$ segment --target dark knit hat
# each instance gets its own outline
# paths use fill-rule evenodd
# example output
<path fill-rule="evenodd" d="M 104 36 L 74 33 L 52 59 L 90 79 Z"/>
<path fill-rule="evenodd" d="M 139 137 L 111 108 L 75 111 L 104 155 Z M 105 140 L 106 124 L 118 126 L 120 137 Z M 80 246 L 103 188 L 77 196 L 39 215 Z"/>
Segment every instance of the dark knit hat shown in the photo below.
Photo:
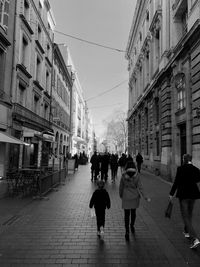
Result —
<path fill-rule="evenodd" d="M 136 171 L 136 166 L 134 162 L 132 161 L 128 161 L 125 166 L 125 170 L 130 169 L 135 169 Z"/>

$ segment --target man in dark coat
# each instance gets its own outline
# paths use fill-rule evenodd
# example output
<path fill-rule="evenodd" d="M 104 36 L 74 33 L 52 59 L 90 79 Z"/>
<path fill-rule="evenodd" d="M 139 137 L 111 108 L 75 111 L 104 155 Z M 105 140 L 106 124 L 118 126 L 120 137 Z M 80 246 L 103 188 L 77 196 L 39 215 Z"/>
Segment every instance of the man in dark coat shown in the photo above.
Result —
<path fill-rule="evenodd" d="M 138 152 L 137 156 L 136 157 L 137 167 L 139 174 L 141 170 L 141 164 L 143 163 L 143 159 L 142 155 Z"/>
<path fill-rule="evenodd" d="M 184 236 L 191 239 L 191 243 L 190 248 L 196 248 L 199 244 L 200 246 L 200 242 L 194 229 L 192 223 L 192 217 L 195 200 L 200 198 L 200 192 L 197 183 L 200 182 L 200 170 L 192 164 L 191 159 L 192 161 L 192 156 L 188 154 L 184 154 L 183 157 L 183 165 L 177 168 L 177 172 L 176 175 L 175 180 L 171 189 L 169 197 L 171 201 L 176 191 L 176 197 L 179 199 L 180 207 L 181 212 L 184 224 Z"/>
<path fill-rule="evenodd" d="M 101 180 L 103 180 L 107 181 L 108 177 L 108 169 L 110 158 L 108 153 L 106 151 L 101 157 Z"/>
<path fill-rule="evenodd" d="M 99 156 L 98 156 L 96 151 L 95 151 L 91 158 L 90 162 L 91 164 L 91 178 L 92 182 L 94 179 L 96 182 L 97 178 L 97 177 L 99 174 L 100 167 L 99 166 L 100 162 L 99 161 Z"/>

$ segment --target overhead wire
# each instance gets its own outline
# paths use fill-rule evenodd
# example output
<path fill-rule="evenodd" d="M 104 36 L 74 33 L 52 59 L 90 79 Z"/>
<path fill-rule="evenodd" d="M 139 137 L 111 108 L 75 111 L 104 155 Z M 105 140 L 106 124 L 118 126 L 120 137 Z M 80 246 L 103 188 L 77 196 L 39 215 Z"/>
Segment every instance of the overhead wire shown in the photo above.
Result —
<path fill-rule="evenodd" d="M 82 38 L 71 35 L 55 30 L 53 31 L 55 32 L 65 36 L 75 39 L 79 41 L 87 43 L 93 45 L 107 49 L 108 49 L 119 52 L 124 53 L 127 51 L 121 49 L 115 48 L 108 46 L 98 43 L 84 39 L 82 39 Z"/>
<path fill-rule="evenodd" d="M 87 99 L 88 100 L 84 100 L 87 102 L 99 97 L 110 92 L 111 91 L 117 88 L 129 80 L 127 79 L 125 80 L 113 87 L 97 95 Z"/>
<path fill-rule="evenodd" d="M 88 43 L 88 44 L 96 46 L 107 49 L 118 52 L 123 53 L 127 52 L 124 50 L 112 47 L 106 45 L 91 41 L 85 39 L 72 35 L 56 30 L 53 30 L 53 32 L 60 34 L 73 39 L 83 42 Z M 33 21 L 34 20 L 30 20 L 24 19 L 25 20 L 32 23 L 36 25 L 38 25 L 38 23 Z M 47 30 L 48 30 L 46 26 L 45 28 Z M 20 16 L 20 14 L 17 15 Z"/>

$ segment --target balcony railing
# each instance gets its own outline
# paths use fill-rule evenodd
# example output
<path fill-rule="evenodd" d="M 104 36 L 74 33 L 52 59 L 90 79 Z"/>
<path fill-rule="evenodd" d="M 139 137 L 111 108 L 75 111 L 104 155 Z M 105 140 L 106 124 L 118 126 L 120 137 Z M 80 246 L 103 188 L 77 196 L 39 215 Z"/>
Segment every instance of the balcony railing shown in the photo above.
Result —
<path fill-rule="evenodd" d="M 30 123 L 35 124 L 43 128 L 51 129 L 50 126 L 50 122 L 47 120 L 41 117 L 30 110 L 17 103 L 14 103 L 13 106 L 13 117 L 18 120 L 21 121 L 26 121 Z"/>

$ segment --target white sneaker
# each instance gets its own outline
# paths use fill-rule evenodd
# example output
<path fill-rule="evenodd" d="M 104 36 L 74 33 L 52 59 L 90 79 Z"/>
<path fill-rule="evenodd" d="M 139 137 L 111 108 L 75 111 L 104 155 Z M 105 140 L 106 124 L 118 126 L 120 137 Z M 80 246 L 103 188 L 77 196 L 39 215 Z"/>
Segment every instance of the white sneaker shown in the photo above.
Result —
<path fill-rule="evenodd" d="M 200 245 L 200 241 L 196 238 L 190 246 L 191 249 L 193 249 Z"/>
<path fill-rule="evenodd" d="M 103 236 L 104 234 L 104 228 L 102 226 L 100 229 L 100 235 Z"/>
<path fill-rule="evenodd" d="M 185 232 L 183 232 L 184 237 L 186 238 L 190 238 L 190 237 L 189 233 Z"/>

